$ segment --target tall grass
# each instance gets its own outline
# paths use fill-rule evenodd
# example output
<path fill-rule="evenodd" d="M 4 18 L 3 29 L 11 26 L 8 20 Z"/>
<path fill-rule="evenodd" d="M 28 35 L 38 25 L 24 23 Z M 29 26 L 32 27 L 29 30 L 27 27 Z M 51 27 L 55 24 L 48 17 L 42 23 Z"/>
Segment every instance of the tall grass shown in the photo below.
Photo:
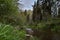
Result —
<path fill-rule="evenodd" d="M 25 36 L 25 31 L 23 30 L 20 31 L 15 29 L 14 27 L 10 25 L 0 24 L 0 40 L 24 40 Z"/>

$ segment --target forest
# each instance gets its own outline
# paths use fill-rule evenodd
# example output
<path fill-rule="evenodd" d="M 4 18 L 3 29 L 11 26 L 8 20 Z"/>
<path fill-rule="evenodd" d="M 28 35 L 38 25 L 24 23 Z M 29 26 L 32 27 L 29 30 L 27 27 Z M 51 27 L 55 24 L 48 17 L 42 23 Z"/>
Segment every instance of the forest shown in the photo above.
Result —
<path fill-rule="evenodd" d="M 22 3 L 21 4 L 22 0 L 0 0 L 0 40 L 60 40 L 60 0 L 35 0 L 33 1 L 33 5 L 32 3 L 32 0 L 30 3 L 30 0 L 24 0 L 24 2 Z M 31 6 L 33 8 L 31 9 L 26 8 L 28 9 L 24 9 L 27 7 L 24 5 L 30 5 L 30 4 L 32 4 Z M 27 4 L 23 4 L 25 2 L 27 2 Z"/>

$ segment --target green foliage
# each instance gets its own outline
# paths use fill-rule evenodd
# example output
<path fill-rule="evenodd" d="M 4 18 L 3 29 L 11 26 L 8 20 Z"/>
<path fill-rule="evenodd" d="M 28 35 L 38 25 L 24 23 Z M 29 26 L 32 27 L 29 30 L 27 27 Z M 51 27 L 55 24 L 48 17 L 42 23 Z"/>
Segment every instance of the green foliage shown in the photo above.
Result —
<path fill-rule="evenodd" d="M 0 40 L 24 40 L 25 38 L 25 31 L 23 30 L 19 31 L 14 28 L 13 27 L 13 26 L 2 24 L 0 24 Z"/>
<path fill-rule="evenodd" d="M 0 0 L 0 16 L 7 15 L 11 15 L 12 13 L 16 13 L 17 11 L 17 6 L 15 1 L 17 0 Z"/>
<path fill-rule="evenodd" d="M 8 23 L 11 24 L 8 22 L 12 20 L 10 20 L 11 18 L 14 22 L 16 18 L 15 18 L 18 13 L 19 13 L 18 10 L 17 4 L 17 0 L 0 0 L 0 22 L 4 23 Z M 14 17 L 14 18 L 13 19 L 13 17 Z"/>

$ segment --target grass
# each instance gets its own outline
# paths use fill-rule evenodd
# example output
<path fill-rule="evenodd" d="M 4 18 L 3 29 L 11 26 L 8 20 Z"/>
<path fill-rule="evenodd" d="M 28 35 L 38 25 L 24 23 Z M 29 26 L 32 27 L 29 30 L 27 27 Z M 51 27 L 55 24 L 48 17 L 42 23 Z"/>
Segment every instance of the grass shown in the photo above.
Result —
<path fill-rule="evenodd" d="M 10 25 L 0 24 L 0 40 L 24 40 L 25 36 L 25 31 L 23 30 L 19 31 L 19 30 L 14 29 L 14 27 Z"/>
<path fill-rule="evenodd" d="M 13 26 L 0 23 L 0 40 L 25 40 L 26 36 L 26 34 L 25 36 L 26 32 L 25 29 L 20 29 L 22 30 L 15 29 L 15 27 L 13 27 Z M 55 33 L 57 30 L 60 34 L 60 24 L 59 26 L 60 20 L 56 19 L 51 19 L 45 22 L 41 21 L 43 22 L 36 24 L 34 24 L 22 25 L 23 28 L 27 28 L 36 29 L 44 31 L 48 29 L 48 26 L 52 26 L 51 30 L 53 30 L 51 31 Z M 34 36 L 32 39 L 31 37 L 31 40 L 35 40 L 35 38 Z M 38 38 L 36 38 L 36 40 L 38 40 Z M 53 23 L 54 27 L 52 25 Z"/>

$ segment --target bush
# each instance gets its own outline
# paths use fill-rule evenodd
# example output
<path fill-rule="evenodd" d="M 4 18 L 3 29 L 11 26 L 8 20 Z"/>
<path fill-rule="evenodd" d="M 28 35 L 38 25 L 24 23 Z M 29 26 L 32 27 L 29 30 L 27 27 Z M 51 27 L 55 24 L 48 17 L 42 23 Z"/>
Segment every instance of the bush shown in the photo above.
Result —
<path fill-rule="evenodd" d="M 23 30 L 19 31 L 14 28 L 12 28 L 14 27 L 10 25 L 0 24 L 0 40 L 24 40 L 25 38 L 25 31 Z"/>

